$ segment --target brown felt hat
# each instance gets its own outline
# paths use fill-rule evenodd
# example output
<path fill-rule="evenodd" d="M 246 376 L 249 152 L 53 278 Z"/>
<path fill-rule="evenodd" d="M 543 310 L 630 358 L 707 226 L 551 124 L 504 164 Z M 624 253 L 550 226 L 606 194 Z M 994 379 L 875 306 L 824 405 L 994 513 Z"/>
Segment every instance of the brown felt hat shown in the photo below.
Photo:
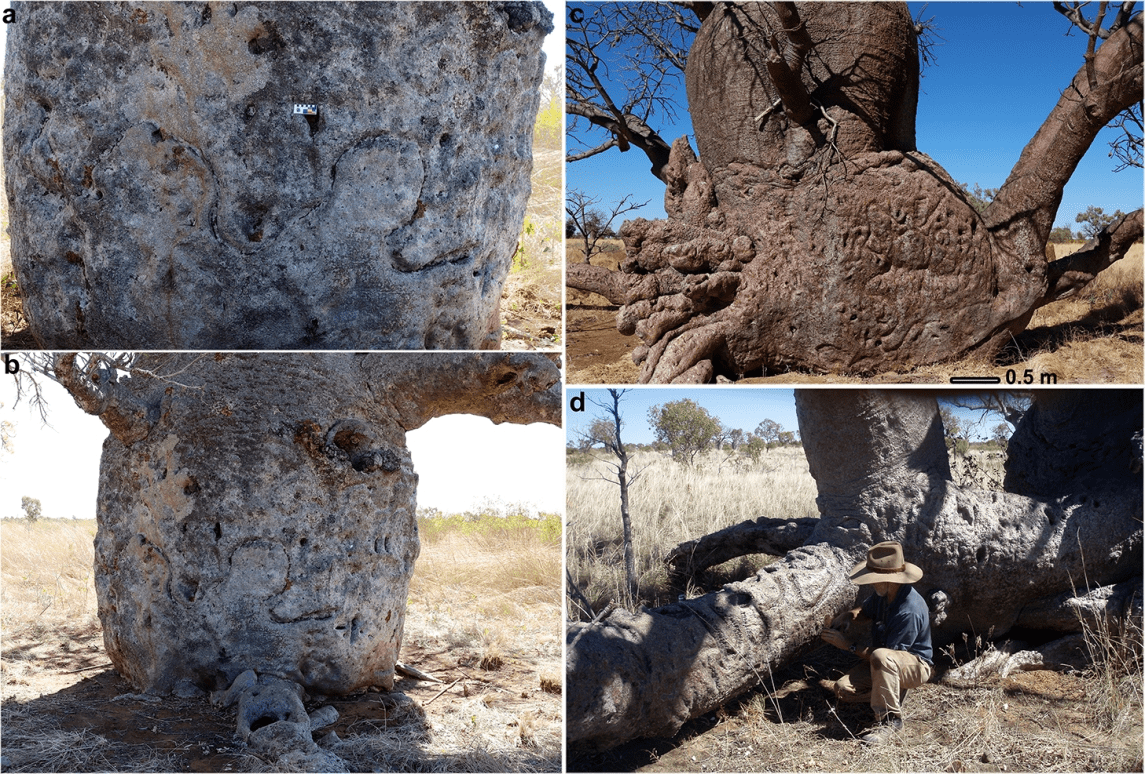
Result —
<path fill-rule="evenodd" d="M 909 584 L 916 582 L 922 578 L 924 572 L 917 566 L 905 561 L 901 544 L 896 541 L 887 541 L 873 545 L 868 551 L 866 561 L 854 566 L 849 578 L 857 585 L 862 585 L 886 582 Z"/>

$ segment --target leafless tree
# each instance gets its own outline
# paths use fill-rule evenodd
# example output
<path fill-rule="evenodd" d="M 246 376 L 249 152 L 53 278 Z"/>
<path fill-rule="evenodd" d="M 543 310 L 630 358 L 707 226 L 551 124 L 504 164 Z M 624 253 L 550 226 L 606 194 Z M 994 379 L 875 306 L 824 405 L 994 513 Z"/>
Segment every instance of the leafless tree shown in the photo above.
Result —
<path fill-rule="evenodd" d="M 623 153 L 635 146 L 647 155 L 652 164 L 651 173 L 661 179 L 671 146 L 647 123 L 659 114 L 673 120 L 677 107 L 665 86 L 678 85 L 683 75 L 689 45 L 710 3 L 643 3 L 576 6 L 570 10 L 567 27 L 567 84 L 566 113 L 574 118 L 569 138 L 583 148 L 567 155 L 569 162 L 594 156 L 616 146 Z M 600 141 L 593 146 L 581 140 L 576 130 L 582 120 L 601 132 L 588 133 Z M 623 51 L 622 64 L 614 69 L 608 66 L 614 52 Z"/>
<path fill-rule="evenodd" d="M 638 582 L 636 574 L 629 503 L 629 487 L 639 479 L 643 469 L 630 470 L 631 456 L 621 437 L 623 422 L 620 406 L 621 400 L 628 390 L 618 389 L 608 389 L 610 399 L 606 401 L 589 400 L 604 411 L 604 415 L 596 418 L 581 436 L 590 446 L 601 445 L 610 458 L 604 462 L 610 473 L 594 477 L 615 484 L 619 487 L 625 573 L 628 594 L 631 600 L 638 600 Z"/>
<path fill-rule="evenodd" d="M 620 215 L 637 210 L 647 205 L 648 201 L 641 203 L 629 202 L 631 196 L 626 195 L 606 213 L 594 206 L 600 203 L 600 199 L 579 191 L 573 190 L 568 193 L 566 204 L 566 213 L 575 226 L 583 244 L 584 263 L 590 263 L 592 257 L 603 250 L 598 244 L 601 238 L 613 233 L 612 224 Z"/>

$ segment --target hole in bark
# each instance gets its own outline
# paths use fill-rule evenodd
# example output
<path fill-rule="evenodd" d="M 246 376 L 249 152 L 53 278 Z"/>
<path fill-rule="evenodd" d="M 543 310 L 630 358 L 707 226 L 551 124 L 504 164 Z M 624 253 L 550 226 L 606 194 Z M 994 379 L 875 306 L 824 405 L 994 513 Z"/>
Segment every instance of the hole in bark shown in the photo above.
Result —
<path fill-rule="evenodd" d="M 518 376 L 514 373 L 508 373 L 498 378 L 498 385 L 505 385 L 510 383 L 514 381 Z"/>
<path fill-rule="evenodd" d="M 212 17 L 212 11 L 209 5 L 205 5 L 201 12 L 201 19 L 203 24 L 209 23 Z"/>
<path fill-rule="evenodd" d="M 986 555 L 986 549 L 984 545 L 977 550 L 976 555 L 976 559 L 979 564 L 985 561 Z"/>
<path fill-rule="evenodd" d="M 321 116 L 308 115 L 304 116 L 309 127 L 309 133 L 310 137 L 314 137 L 320 129 L 320 122 Z"/>
<path fill-rule="evenodd" d="M 183 488 L 184 495 L 191 495 L 200 491 L 200 487 L 197 481 L 194 477 L 189 477 Z"/>
<path fill-rule="evenodd" d="M 306 547 L 308 543 L 308 539 L 304 537 L 299 540 L 299 543 L 300 547 Z"/>
<path fill-rule="evenodd" d="M 221 540 L 222 534 L 221 523 L 216 522 L 214 526 L 214 532 L 216 541 Z"/>
<path fill-rule="evenodd" d="M 253 732 L 259 729 L 267 726 L 279 721 L 279 718 L 271 715 L 262 715 L 250 723 L 250 730 Z"/>

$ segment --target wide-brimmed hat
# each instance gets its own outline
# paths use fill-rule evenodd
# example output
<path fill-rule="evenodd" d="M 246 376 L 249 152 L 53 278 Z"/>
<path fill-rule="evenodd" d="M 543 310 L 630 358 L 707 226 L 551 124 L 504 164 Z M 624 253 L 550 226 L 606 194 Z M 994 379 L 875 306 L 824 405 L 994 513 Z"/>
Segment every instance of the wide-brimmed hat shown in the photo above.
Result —
<path fill-rule="evenodd" d="M 917 566 L 905 561 L 901 544 L 896 541 L 887 541 L 873 545 L 868 551 L 866 561 L 854 566 L 849 578 L 857 585 L 862 585 L 886 582 L 905 584 L 915 583 L 922 578 L 924 572 Z"/>

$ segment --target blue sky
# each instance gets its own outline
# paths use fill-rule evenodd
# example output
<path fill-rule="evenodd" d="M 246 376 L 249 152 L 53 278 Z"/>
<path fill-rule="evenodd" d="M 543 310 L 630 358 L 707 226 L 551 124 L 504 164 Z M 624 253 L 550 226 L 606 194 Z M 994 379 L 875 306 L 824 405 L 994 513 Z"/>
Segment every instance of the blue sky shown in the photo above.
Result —
<path fill-rule="evenodd" d="M 793 389 L 732 386 L 713 388 L 677 387 L 637 387 L 626 392 L 621 401 L 622 437 L 626 443 L 645 444 L 654 442 L 654 434 L 648 423 L 648 409 L 654 405 L 687 399 L 694 401 L 720 420 L 725 427 L 752 432 L 763 419 L 770 419 L 780 424 L 784 430 L 799 432 Z M 565 411 L 569 438 L 574 438 L 588 427 L 595 418 L 606 414 L 594 401 L 612 405 L 607 389 L 577 388 L 566 389 L 566 402 L 583 393 L 585 397 L 584 412 Z M 991 429 L 1002 420 L 988 419 L 973 426 L 974 440 L 982 440 L 989 437 Z M 979 412 L 953 406 L 953 413 L 971 425 L 979 416 Z"/>
<path fill-rule="evenodd" d="M 912 14 L 932 18 L 942 39 L 935 48 L 937 62 L 923 71 L 917 121 L 917 147 L 937 160 L 958 181 L 991 189 L 1001 186 L 1025 145 L 1047 116 L 1081 64 L 1087 41 L 1076 29 L 1066 38 L 1070 23 L 1046 2 L 1006 3 L 958 3 L 910 3 Z M 1108 213 L 1142 207 L 1143 176 L 1139 168 L 1114 174 L 1105 139 L 1116 134 L 1108 129 L 1099 136 L 1067 185 L 1055 223 L 1076 230 L 1075 215 L 1090 205 L 1100 206 Z M 649 173 L 649 160 L 637 149 L 623 154 L 614 149 L 593 158 L 567 165 L 567 188 L 584 190 L 610 204 L 631 193 L 639 201 L 652 200 L 631 217 L 663 218 L 663 185 Z M 669 143 L 693 130 L 684 109 L 676 124 L 653 123 Z M 686 102 L 681 79 L 677 97 L 682 106 Z"/>

